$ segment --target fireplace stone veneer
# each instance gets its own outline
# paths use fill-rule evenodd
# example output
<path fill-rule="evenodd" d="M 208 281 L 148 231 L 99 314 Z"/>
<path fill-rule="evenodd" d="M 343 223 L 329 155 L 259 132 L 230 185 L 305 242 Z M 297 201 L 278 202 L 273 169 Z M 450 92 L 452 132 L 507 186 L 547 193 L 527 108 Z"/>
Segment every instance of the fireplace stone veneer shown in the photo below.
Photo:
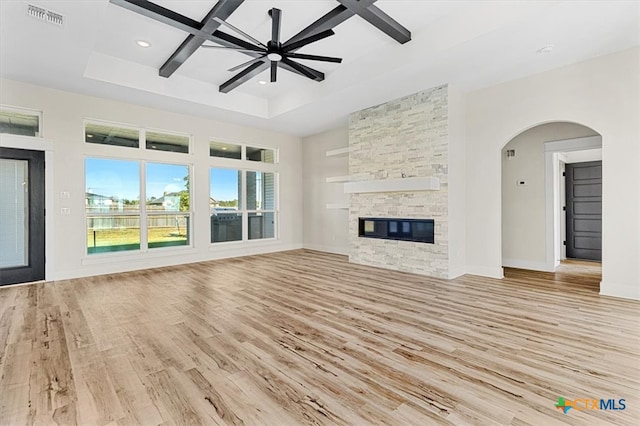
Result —
<path fill-rule="evenodd" d="M 449 278 L 449 250 L 448 171 L 449 159 L 448 86 L 441 86 L 351 114 L 349 126 L 349 175 L 359 181 L 431 177 L 439 180 L 439 189 L 424 191 L 396 190 L 387 192 L 359 192 L 350 194 L 349 225 L 349 258 L 350 262 L 444 278 Z M 412 219 L 429 218 L 434 220 L 433 234 L 434 244 L 397 239 L 363 238 L 359 236 L 361 218 L 399 218 Z"/>

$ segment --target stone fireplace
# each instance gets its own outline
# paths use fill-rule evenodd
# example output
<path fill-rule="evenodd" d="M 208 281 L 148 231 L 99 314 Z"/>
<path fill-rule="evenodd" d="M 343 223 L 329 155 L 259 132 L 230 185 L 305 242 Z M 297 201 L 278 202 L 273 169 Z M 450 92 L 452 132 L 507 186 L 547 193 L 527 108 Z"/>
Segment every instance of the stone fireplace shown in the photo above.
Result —
<path fill-rule="evenodd" d="M 372 186 L 379 182 L 380 191 L 353 191 L 350 197 L 349 222 L 349 258 L 351 262 L 449 279 L 456 273 L 450 270 L 450 242 L 449 187 L 450 143 L 449 87 L 444 85 L 351 114 L 349 125 L 349 174 L 354 182 L 366 182 Z M 429 220 L 433 222 L 433 244 L 399 239 L 367 238 L 361 235 L 361 218 L 399 218 Z M 440 184 L 393 189 L 397 185 L 387 185 L 391 181 L 402 183 L 402 179 L 414 179 L 429 180 Z"/>

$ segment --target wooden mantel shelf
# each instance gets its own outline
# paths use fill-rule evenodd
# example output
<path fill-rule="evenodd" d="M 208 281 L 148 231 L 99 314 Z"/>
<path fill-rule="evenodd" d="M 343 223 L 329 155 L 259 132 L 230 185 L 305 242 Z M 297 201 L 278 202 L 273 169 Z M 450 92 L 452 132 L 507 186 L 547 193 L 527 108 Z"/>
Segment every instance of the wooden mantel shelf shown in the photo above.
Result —
<path fill-rule="evenodd" d="M 344 193 L 359 193 L 382 192 L 406 192 L 419 191 L 440 190 L 440 184 L 439 179 L 434 177 L 414 177 L 410 178 L 390 179 L 363 181 L 357 181 L 344 183 Z"/>

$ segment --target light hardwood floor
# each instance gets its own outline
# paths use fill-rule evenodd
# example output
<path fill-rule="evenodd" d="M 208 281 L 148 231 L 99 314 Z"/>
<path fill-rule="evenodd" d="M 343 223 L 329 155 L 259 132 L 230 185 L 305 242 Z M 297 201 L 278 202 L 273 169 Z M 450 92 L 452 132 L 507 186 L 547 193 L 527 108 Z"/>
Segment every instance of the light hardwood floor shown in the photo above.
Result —
<path fill-rule="evenodd" d="M 504 281 L 468 276 L 448 281 L 348 264 L 345 257 L 302 250 L 121 274 L 0 289 L 0 424 L 258 424 L 281 425 L 306 424 L 513 424 L 635 424 L 640 415 L 640 303 L 598 296 L 599 276 L 598 268 L 582 268 L 575 274 L 570 267 L 557 274 L 507 270 Z M 559 398 L 626 398 L 625 411 L 570 411 L 565 415 L 553 406 Z"/>

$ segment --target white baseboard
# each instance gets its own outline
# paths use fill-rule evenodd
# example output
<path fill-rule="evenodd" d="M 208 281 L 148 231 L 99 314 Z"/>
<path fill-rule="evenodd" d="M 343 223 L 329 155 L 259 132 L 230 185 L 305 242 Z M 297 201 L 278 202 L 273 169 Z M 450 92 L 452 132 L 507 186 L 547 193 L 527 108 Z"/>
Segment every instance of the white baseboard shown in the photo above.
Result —
<path fill-rule="evenodd" d="M 304 248 L 301 243 L 284 244 L 263 241 L 256 244 L 235 247 L 227 246 L 225 250 L 212 251 L 208 249 L 195 252 L 191 251 L 175 252 L 170 257 L 146 257 L 142 256 L 138 257 L 130 256 L 129 260 L 124 260 L 120 257 L 113 257 L 110 262 L 107 256 L 102 262 L 84 264 L 82 268 L 78 269 L 59 271 L 55 272 L 55 281 L 135 271 L 140 270 L 196 263 L 205 261 L 248 256 L 300 249 Z"/>
<path fill-rule="evenodd" d="M 640 300 L 640 283 L 628 285 L 618 283 L 614 283 L 602 281 L 600 283 L 600 295 L 607 296 L 636 300 Z"/>
<path fill-rule="evenodd" d="M 338 247 L 321 245 L 304 243 L 302 248 L 313 250 L 325 252 L 342 255 L 348 255 L 349 251 L 348 247 Z"/>
<path fill-rule="evenodd" d="M 486 277 L 500 279 L 504 278 L 504 272 L 502 267 L 494 267 L 466 265 L 466 273 L 468 274 Z"/>
<path fill-rule="evenodd" d="M 555 272 L 555 267 L 548 265 L 544 262 L 531 261 L 527 260 L 515 259 L 503 259 L 502 264 L 503 267 L 508 267 L 522 269 L 538 271 L 551 272 Z"/>

